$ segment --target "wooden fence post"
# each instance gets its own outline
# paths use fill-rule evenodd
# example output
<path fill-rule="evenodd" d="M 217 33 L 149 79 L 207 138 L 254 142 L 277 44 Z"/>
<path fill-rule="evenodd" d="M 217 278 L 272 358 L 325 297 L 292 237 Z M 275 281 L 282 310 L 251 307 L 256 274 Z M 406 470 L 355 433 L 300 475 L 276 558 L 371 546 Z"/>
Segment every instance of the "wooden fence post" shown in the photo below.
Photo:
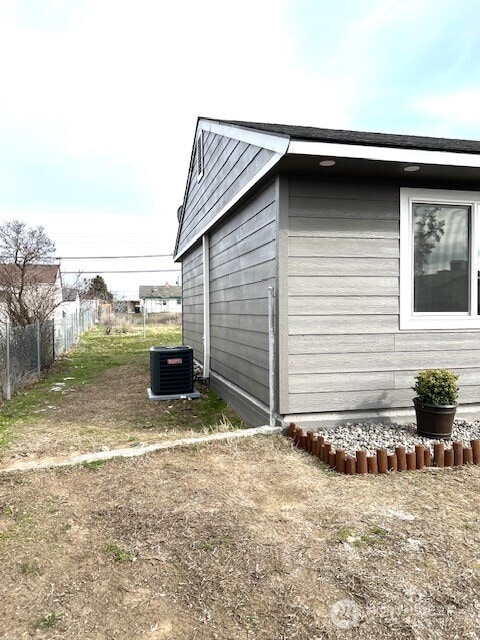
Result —
<path fill-rule="evenodd" d="M 479 466 L 480 462 L 480 440 L 476 439 L 478 440 L 471 440 L 470 445 L 471 443 L 473 458 L 473 463 Z"/>
<path fill-rule="evenodd" d="M 454 464 L 454 452 L 453 448 L 448 448 L 450 449 L 445 449 L 444 454 L 444 466 L 447 467 L 452 467 Z"/>
<path fill-rule="evenodd" d="M 378 472 L 382 474 L 387 473 L 388 469 L 388 454 L 386 449 L 378 449 L 377 452 Z"/>
<path fill-rule="evenodd" d="M 365 450 L 358 450 L 356 451 L 357 469 L 357 474 L 367 474 L 368 472 L 367 453 Z"/>
<path fill-rule="evenodd" d="M 458 441 L 457 441 L 453 443 L 454 459 L 454 464 L 455 466 L 464 464 L 463 463 L 463 446 L 462 442 Z"/>
<path fill-rule="evenodd" d="M 405 447 L 403 446 L 398 446 L 396 447 L 396 451 L 398 466 L 398 471 L 403 471 L 407 470 L 406 454 Z"/>
<path fill-rule="evenodd" d="M 434 446 L 434 464 L 438 467 L 443 467 L 445 464 L 445 459 L 444 461 L 445 453 L 445 447 L 443 442 L 439 442 L 441 443 L 435 443 Z"/>

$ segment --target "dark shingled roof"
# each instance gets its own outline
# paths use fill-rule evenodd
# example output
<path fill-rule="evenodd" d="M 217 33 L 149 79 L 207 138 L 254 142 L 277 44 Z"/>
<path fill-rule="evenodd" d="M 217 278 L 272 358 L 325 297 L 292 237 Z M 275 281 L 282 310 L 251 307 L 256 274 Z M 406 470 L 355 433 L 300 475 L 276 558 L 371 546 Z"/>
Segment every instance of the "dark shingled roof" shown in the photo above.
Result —
<path fill-rule="evenodd" d="M 454 152 L 475 154 L 480 153 L 480 141 L 472 140 L 440 138 L 356 131 L 319 128 L 315 127 L 267 123 L 260 123 L 230 120 L 218 120 L 211 118 L 200 118 L 200 119 L 257 131 L 287 136 L 295 140 L 376 146 Z"/>
<path fill-rule="evenodd" d="M 72 288 L 62 288 L 62 301 L 65 302 L 74 302 L 76 301 L 79 294 L 79 290 Z"/>

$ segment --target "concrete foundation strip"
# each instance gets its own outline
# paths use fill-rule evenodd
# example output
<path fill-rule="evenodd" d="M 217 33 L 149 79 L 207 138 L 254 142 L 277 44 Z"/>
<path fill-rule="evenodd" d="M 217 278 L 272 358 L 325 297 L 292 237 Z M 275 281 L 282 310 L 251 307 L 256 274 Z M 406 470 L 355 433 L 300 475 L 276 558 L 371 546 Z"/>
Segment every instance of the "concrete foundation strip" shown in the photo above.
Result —
<path fill-rule="evenodd" d="M 78 455 L 67 458 L 46 458 L 21 462 L 16 462 L 5 468 L 0 469 L 0 473 L 5 473 L 74 466 L 80 464 L 109 460 L 120 457 L 127 458 L 137 457 L 153 452 L 211 442 L 215 441 L 230 440 L 260 435 L 282 434 L 283 427 L 262 426 L 254 428 L 210 434 L 203 436 L 180 439 L 142 446 L 125 448 Z"/>

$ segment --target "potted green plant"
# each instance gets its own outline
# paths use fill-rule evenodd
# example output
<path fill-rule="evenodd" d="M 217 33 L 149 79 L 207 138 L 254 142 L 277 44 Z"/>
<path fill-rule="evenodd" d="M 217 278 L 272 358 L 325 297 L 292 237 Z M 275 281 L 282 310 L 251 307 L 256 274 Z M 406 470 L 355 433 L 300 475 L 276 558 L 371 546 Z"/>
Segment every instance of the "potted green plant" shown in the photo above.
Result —
<path fill-rule="evenodd" d="M 427 369 L 419 372 L 415 377 L 415 384 L 412 388 L 417 394 L 413 400 L 416 412 L 417 426 L 418 435 L 431 438 L 451 438 L 453 423 L 457 407 L 458 389 L 458 375 L 447 369 Z"/>

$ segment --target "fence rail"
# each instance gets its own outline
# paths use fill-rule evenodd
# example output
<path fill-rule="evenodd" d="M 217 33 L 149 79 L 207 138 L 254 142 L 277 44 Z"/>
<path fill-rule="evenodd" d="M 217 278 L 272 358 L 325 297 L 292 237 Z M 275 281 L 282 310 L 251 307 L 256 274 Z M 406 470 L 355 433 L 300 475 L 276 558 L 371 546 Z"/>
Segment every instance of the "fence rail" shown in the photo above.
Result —
<path fill-rule="evenodd" d="M 69 350 L 78 339 L 80 335 L 91 327 L 96 320 L 96 312 L 92 309 L 87 309 L 74 314 L 63 317 L 60 321 L 49 320 L 32 324 L 25 327 L 16 327 L 7 322 L 0 323 L 0 400 L 9 400 L 14 393 L 18 391 L 40 374 L 42 370 L 51 365 L 57 357 Z"/>

